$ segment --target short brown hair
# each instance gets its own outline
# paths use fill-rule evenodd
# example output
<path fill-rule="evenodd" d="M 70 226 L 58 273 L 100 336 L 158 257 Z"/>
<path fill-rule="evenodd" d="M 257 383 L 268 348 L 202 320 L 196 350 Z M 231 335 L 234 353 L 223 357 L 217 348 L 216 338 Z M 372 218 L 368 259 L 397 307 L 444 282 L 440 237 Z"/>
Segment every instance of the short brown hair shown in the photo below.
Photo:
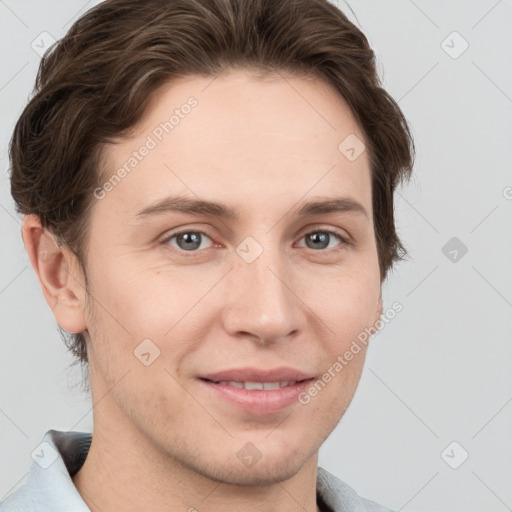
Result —
<path fill-rule="evenodd" d="M 39 215 L 41 223 L 76 255 L 86 277 L 86 252 L 91 207 L 95 201 L 92 191 L 101 184 L 101 152 L 104 144 L 130 132 L 141 118 L 152 93 L 160 86 L 174 78 L 192 74 L 212 77 L 230 68 L 240 67 L 268 72 L 284 72 L 317 78 L 331 84 L 347 102 L 364 134 L 371 165 L 374 226 L 382 282 L 395 262 L 406 257 L 407 253 L 395 231 L 393 197 L 396 185 L 412 173 L 415 147 L 407 122 L 398 105 L 382 87 L 376 71 L 375 56 L 364 34 L 333 4 L 326 0 L 107 0 L 91 9 L 75 22 L 66 35 L 45 54 L 40 63 L 33 96 L 16 124 L 9 148 L 11 164 L 11 191 L 18 213 Z M 86 342 L 83 333 L 72 334 L 68 341 L 61 329 L 61 334 L 72 354 L 86 367 L 88 362 Z"/>

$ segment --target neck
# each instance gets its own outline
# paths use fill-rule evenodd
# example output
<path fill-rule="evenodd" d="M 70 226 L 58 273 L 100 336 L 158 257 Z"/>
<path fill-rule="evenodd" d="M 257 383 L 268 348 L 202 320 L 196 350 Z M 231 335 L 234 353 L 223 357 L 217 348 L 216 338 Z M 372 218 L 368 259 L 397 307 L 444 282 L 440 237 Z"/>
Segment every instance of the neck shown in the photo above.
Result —
<path fill-rule="evenodd" d="M 134 428 L 129 422 L 110 424 L 102 422 L 95 414 L 94 435 L 84 466 L 71 479 L 91 512 L 113 512 L 121 509 L 125 512 L 148 510 L 155 512 L 183 511 L 196 512 L 206 509 L 210 512 L 218 512 L 232 509 L 235 503 L 237 512 L 247 512 L 257 510 L 288 512 L 299 510 L 320 512 L 316 502 L 316 484 L 318 453 L 309 458 L 297 473 L 286 480 L 245 485 L 234 484 L 225 479 L 216 479 L 209 475 L 183 463 L 157 447 L 142 433 Z"/>

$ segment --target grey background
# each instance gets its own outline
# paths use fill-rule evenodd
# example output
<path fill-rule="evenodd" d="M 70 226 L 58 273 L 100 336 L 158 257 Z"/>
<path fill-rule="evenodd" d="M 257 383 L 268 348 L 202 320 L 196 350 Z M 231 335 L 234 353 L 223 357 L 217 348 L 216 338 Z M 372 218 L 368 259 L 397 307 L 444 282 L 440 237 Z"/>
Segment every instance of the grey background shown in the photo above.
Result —
<path fill-rule="evenodd" d="M 350 484 L 362 495 L 399 511 L 512 511 L 512 203 L 512 34 L 512 1 L 361 0 L 350 2 L 358 20 L 343 2 L 339 6 L 365 33 L 376 52 L 384 86 L 399 103 L 413 129 L 418 151 L 413 182 L 397 192 L 396 214 L 399 233 L 412 259 L 399 265 L 383 288 L 385 310 L 398 300 L 404 309 L 373 338 L 361 382 L 349 410 L 320 451 L 320 465 Z M 15 215 L 8 178 L 7 142 L 32 88 L 40 56 L 30 46 L 45 31 L 58 40 L 69 28 L 72 21 L 97 2 L 0 0 L 1 73 L 0 88 L 2 181 L 0 191 L 1 260 L 0 293 L 0 499 L 22 484 L 30 466 L 32 453 L 48 429 L 92 431 L 92 409 L 88 398 L 79 392 L 80 370 L 68 368 L 72 360 L 57 333 L 57 323 L 44 299 L 20 237 L 20 219 Z M 465 449 L 470 457 L 456 469 L 450 468 L 459 458 Z M 458 247 L 442 248 L 454 236 Z M 461 55 L 463 43 L 454 30 L 470 45 Z M 459 443 L 453 449 L 441 454 L 452 441 Z M 467 246 L 467 253 L 461 257 L 460 244 Z"/>

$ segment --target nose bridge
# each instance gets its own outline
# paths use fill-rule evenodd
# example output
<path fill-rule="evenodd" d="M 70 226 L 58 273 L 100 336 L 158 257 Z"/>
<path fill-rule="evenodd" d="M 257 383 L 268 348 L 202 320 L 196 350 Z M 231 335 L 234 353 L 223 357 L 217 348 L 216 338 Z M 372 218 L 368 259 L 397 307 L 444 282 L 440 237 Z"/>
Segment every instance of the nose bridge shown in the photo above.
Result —
<path fill-rule="evenodd" d="M 283 336 L 297 328 L 297 306 L 288 282 L 289 276 L 284 254 L 278 245 L 269 243 L 261 244 L 252 237 L 247 237 L 237 248 L 237 253 L 230 286 L 234 287 L 232 296 L 231 311 L 226 327 L 232 331 L 241 331 L 250 333 L 262 339 L 269 340 Z"/>

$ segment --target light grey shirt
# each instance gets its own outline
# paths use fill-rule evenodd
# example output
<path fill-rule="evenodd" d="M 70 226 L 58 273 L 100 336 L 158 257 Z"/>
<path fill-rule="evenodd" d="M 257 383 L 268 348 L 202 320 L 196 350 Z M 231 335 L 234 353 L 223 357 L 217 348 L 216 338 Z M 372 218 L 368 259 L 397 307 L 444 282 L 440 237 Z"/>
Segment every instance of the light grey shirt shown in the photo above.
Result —
<path fill-rule="evenodd" d="M 71 478 L 83 465 L 92 441 L 92 434 L 84 432 L 48 430 L 44 436 L 41 444 L 33 454 L 33 460 L 25 483 L 10 494 L 0 504 L 0 512 L 91 512 L 75 487 Z M 323 468 L 317 467 L 317 500 L 322 512 L 394 512 L 368 499 L 361 497 L 348 485 Z"/>

